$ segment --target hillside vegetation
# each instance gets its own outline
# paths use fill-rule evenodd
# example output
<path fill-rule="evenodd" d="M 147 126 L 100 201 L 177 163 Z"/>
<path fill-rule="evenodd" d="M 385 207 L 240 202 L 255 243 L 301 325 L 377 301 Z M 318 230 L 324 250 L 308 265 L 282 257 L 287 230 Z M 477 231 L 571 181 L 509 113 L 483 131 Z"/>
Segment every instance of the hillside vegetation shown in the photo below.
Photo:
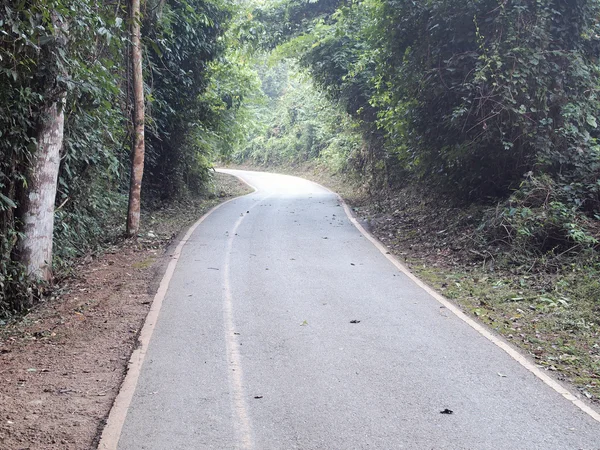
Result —
<path fill-rule="evenodd" d="M 74 258 L 91 253 L 124 235 L 134 133 L 131 28 L 139 20 L 131 18 L 131 2 L 64 1 L 60 0 L 8 1 L 1 0 L 0 29 L 0 317 L 6 317 L 31 307 L 52 283 L 68 273 Z M 252 86 L 253 79 L 237 83 L 245 74 L 237 70 L 229 39 L 234 39 L 232 30 L 239 11 L 228 1 L 180 0 L 149 0 L 143 2 L 139 22 L 142 36 L 144 84 L 142 91 L 146 107 L 145 130 L 145 160 L 142 199 L 146 209 L 158 208 L 162 203 L 200 195 L 209 187 L 211 162 L 221 143 L 234 139 L 234 127 L 227 124 L 238 106 L 230 104 L 232 86 Z M 48 222 L 42 237 L 49 241 L 43 279 L 29 269 L 26 244 L 40 238 L 32 235 L 32 225 Z M 32 213 L 31 204 L 42 195 L 54 196 L 54 207 Z M 59 144 L 59 158 L 45 156 L 48 147 Z M 54 164 L 59 165 L 57 173 L 43 172 Z M 42 133 L 50 125 L 56 125 L 54 134 Z"/>

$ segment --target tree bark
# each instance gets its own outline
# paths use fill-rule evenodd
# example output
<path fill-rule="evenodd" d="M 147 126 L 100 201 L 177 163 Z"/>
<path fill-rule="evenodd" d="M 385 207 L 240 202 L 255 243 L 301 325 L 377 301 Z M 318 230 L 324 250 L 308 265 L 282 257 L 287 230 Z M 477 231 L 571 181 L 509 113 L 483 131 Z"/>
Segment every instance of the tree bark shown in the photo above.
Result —
<path fill-rule="evenodd" d="M 144 139 L 145 111 L 143 84 L 142 61 L 140 19 L 140 0 L 130 0 L 131 30 L 131 51 L 133 75 L 134 115 L 133 121 L 134 125 L 134 133 L 132 155 L 131 176 L 127 222 L 127 235 L 131 237 L 137 235 L 139 229 L 140 217 L 141 187 L 143 174 L 145 146 Z"/>
<path fill-rule="evenodd" d="M 60 162 L 60 153 L 63 143 L 64 117 L 64 100 L 66 94 L 62 94 L 57 101 L 44 108 L 42 115 L 42 122 L 37 133 L 37 145 L 28 182 L 28 192 L 24 201 L 22 218 L 24 238 L 21 242 L 20 249 L 20 258 L 27 268 L 27 272 L 30 277 L 46 280 L 50 280 L 52 276 L 51 266 L 52 260 L 54 217 L 55 202 Z"/>
<path fill-rule="evenodd" d="M 52 256 L 55 203 L 60 163 L 60 153 L 63 145 L 64 127 L 64 108 L 67 91 L 54 80 L 48 91 L 51 101 L 42 107 L 39 124 L 36 135 L 37 141 L 35 152 L 32 157 L 27 180 L 27 189 L 22 198 L 19 209 L 23 235 L 18 247 L 19 260 L 26 266 L 29 277 L 36 279 L 50 280 L 52 276 Z M 55 48 L 66 48 L 68 27 L 58 14 L 52 12 L 52 21 L 55 28 Z M 67 77 L 63 65 L 58 63 L 60 75 Z M 58 58 L 54 52 L 50 52 L 48 58 Z M 55 61 L 50 61 L 49 65 L 54 65 Z"/>

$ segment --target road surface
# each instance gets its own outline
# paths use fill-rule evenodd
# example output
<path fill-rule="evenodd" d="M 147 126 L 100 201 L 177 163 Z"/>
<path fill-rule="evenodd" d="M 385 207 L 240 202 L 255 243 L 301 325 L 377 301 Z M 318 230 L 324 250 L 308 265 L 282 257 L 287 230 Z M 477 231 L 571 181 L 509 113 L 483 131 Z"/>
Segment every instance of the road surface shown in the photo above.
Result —
<path fill-rule="evenodd" d="M 600 450 L 600 423 L 548 386 L 508 354 L 455 315 L 403 273 L 351 223 L 335 195 L 318 185 L 294 177 L 231 170 L 258 190 L 221 206 L 201 223 L 186 243 L 167 290 L 118 442 L 119 450 L 232 449 L 336 449 L 481 449 Z"/>

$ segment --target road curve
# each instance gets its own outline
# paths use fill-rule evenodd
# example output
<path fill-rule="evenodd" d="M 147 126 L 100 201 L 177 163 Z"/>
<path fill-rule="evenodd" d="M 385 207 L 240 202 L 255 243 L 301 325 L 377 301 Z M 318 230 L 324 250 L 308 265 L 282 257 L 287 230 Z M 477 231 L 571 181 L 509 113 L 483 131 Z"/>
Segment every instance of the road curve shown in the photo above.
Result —
<path fill-rule="evenodd" d="M 186 242 L 165 295 L 118 441 L 119 450 L 157 449 L 347 450 L 351 449 L 600 450 L 600 423 L 571 403 L 446 308 L 404 274 L 353 226 L 335 194 L 313 183 L 290 176 L 229 170 L 256 188 L 255 192 L 227 203 L 206 218 Z"/>

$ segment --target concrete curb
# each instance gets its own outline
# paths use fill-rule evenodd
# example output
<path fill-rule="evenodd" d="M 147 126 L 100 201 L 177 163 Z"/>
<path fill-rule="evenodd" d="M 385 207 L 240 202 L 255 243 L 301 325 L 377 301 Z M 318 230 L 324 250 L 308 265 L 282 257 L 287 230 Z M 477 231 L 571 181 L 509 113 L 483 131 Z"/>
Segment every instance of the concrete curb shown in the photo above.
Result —
<path fill-rule="evenodd" d="M 106 424 L 102 432 L 98 446 L 98 450 L 116 450 L 127 413 L 131 403 L 148 347 L 151 338 L 165 297 L 183 248 L 198 226 L 218 209 L 241 196 L 228 200 L 212 208 L 199 219 L 190 227 L 173 252 L 154 298 L 138 339 L 138 345 L 134 350 L 129 361 L 126 375 L 109 414 Z M 236 177 L 246 184 L 256 192 L 256 189 L 240 178 Z"/>

